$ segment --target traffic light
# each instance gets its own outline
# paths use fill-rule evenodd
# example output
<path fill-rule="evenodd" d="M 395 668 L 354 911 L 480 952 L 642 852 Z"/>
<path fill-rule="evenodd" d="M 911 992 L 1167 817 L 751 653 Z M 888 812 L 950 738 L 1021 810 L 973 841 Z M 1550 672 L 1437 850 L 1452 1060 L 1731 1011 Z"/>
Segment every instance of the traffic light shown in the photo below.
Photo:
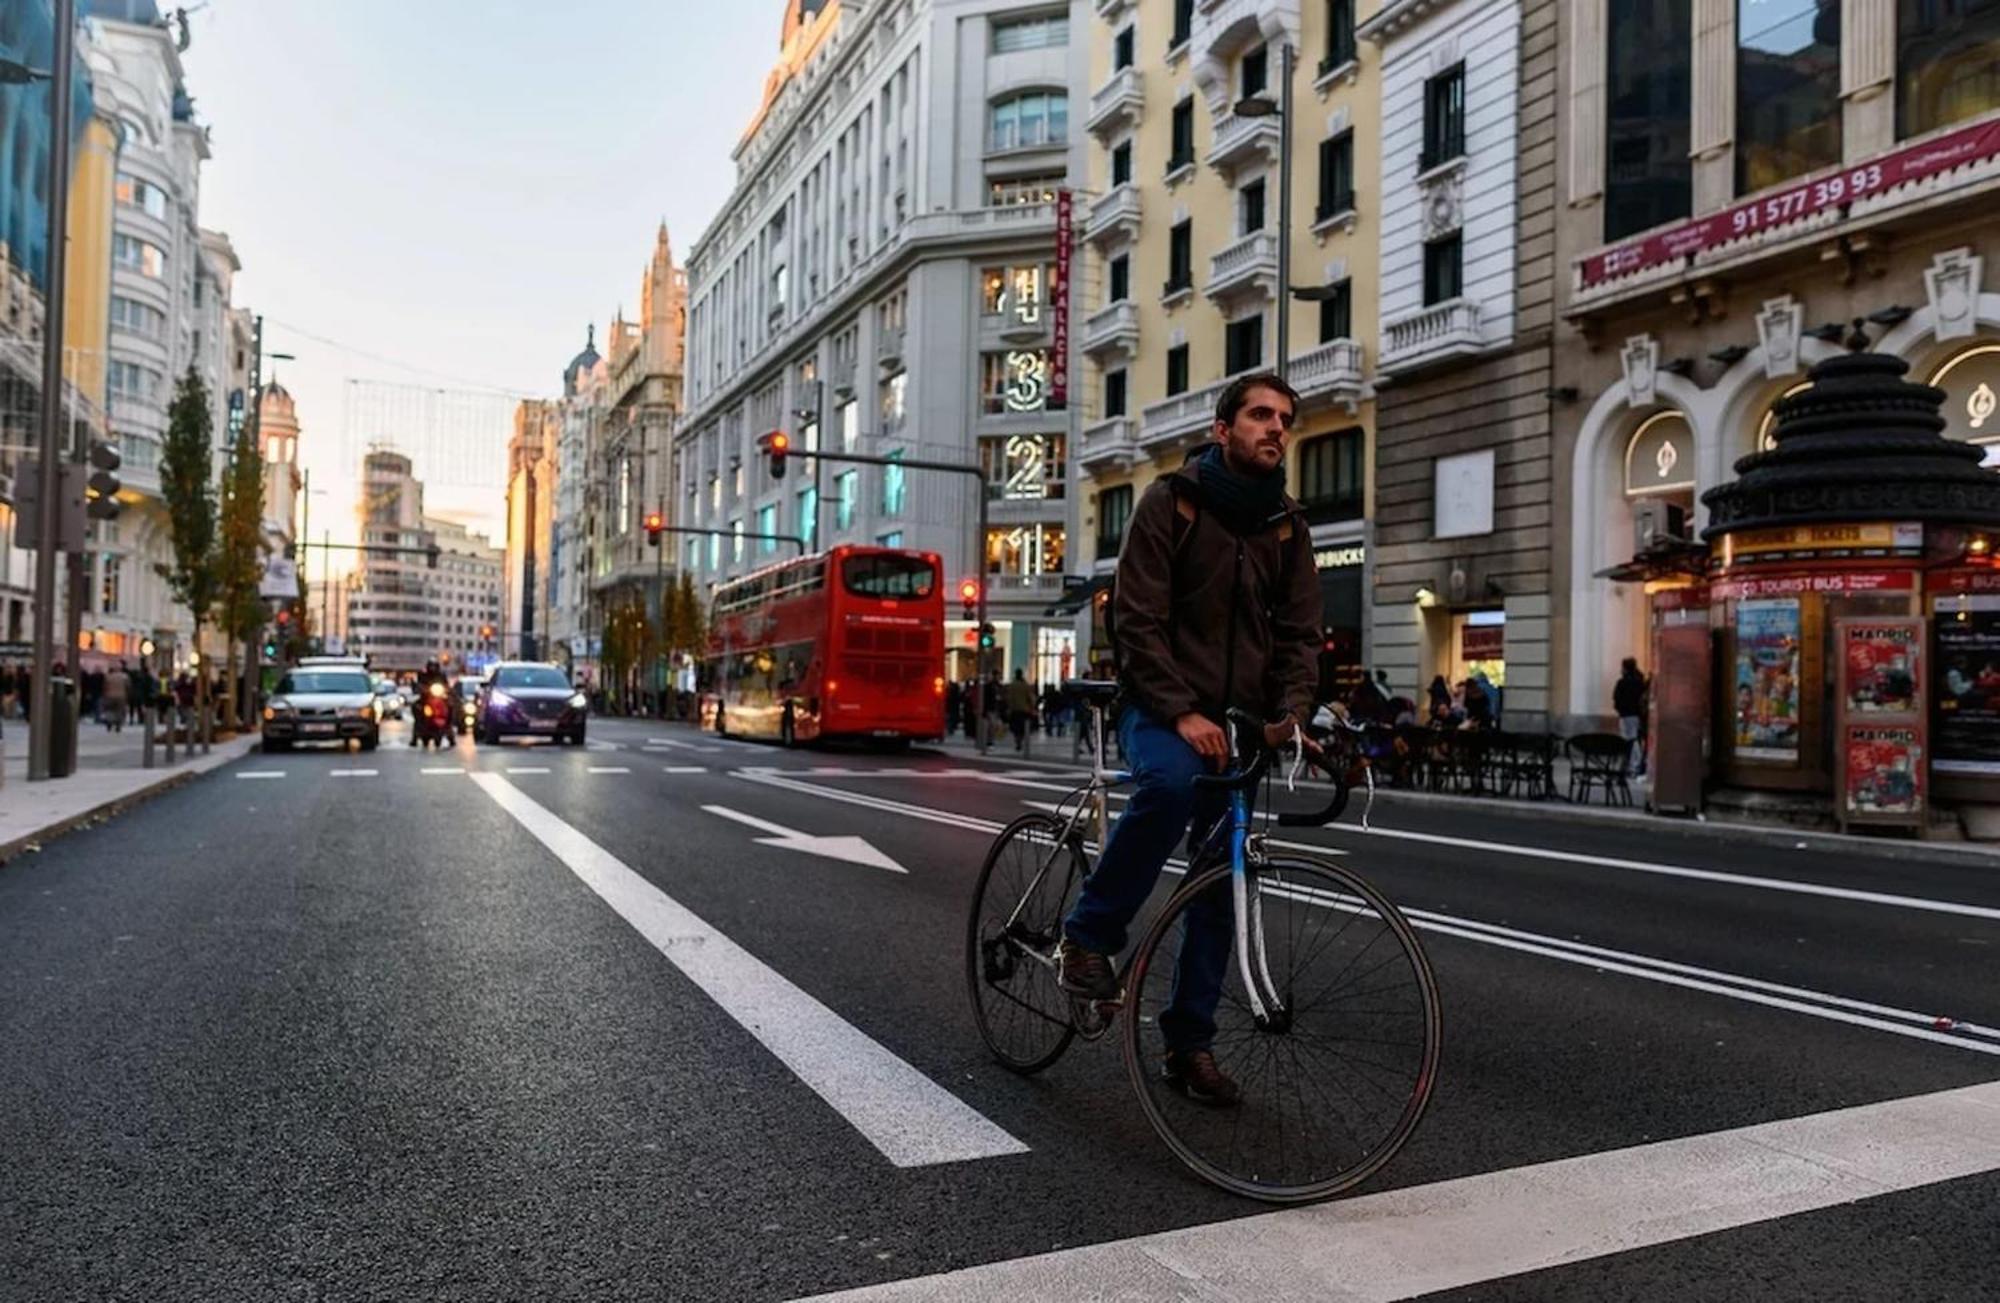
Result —
<path fill-rule="evenodd" d="M 490 643 L 494 636 L 494 627 L 490 624 L 482 624 L 480 631 L 480 636 L 483 643 Z"/>
<path fill-rule="evenodd" d="M 770 477 L 774 480 L 782 479 L 785 474 L 786 460 L 789 449 L 789 436 L 781 431 L 772 431 L 760 437 L 758 446 L 768 455 Z"/>
<path fill-rule="evenodd" d="M 432 544 L 425 549 L 428 569 L 435 571 L 438 567 L 441 550 L 438 545 Z"/>
<path fill-rule="evenodd" d="M 980 591 L 978 580 L 968 579 L 963 581 L 960 587 L 960 595 L 962 603 L 962 618 L 968 622 L 976 618 L 978 600 Z"/>
<path fill-rule="evenodd" d="M 979 625 L 979 646 L 982 651 L 992 650 L 997 644 L 997 640 L 995 627 L 992 623 L 988 622 Z"/>
<path fill-rule="evenodd" d="M 121 486 L 121 481 L 114 473 L 122 465 L 122 458 L 115 444 L 106 441 L 92 440 L 89 456 L 92 473 L 87 482 L 87 515 L 94 519 L 113 520 L 120 514 L 121 508 L 115 497 Z"/>
<path fill-rule="evenodd" d="M 664 518 L 663 513 L 656 511 L 646 513 L 644 520 L 644 525 L 649 546 L 660 547 L 664 526 Z"/>

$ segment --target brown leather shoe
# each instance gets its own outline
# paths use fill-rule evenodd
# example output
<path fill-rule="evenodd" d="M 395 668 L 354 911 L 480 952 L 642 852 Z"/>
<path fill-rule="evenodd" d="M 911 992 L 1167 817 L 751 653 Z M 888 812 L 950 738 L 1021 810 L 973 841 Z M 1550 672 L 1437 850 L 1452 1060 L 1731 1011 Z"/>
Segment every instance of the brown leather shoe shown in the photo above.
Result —
<path fill-rule="evenodd" d="M 1220 1070 L 1211 1051 L 1206 1048 L 1182 1054 L 1170 1051 L 1164 1061 L 1161 1078 L 1192 1101 L 1214 1107 L 1234 1107 L 1240 1102 L 1241 1092 L 1237 1084 Z"/>
<path fill-rule="evenodd" d="M 1107 956 L 1084 948 L 1065 937 L 1058 945 L 1058 985 L 1064 992 L 1080 998 L 1102 1003 L 1116 1002 L 1121 998 L 1122 990 L 1110 960 Z"/>

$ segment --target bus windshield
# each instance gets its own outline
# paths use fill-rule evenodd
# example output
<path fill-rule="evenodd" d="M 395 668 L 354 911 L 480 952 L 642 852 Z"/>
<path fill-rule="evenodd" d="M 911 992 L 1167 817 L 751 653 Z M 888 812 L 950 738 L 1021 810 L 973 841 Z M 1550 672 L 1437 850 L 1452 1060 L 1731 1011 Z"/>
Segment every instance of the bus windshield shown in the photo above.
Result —
<path fill-rule="evenodd" d="M 844 562 L 843 577 L 848 593 L 862 597 L 896 599 L 920 599 L 930 597 L 936 585 L 935 565 L 929 559 L 904 555 L 879 554 L 850 557 Z"/>

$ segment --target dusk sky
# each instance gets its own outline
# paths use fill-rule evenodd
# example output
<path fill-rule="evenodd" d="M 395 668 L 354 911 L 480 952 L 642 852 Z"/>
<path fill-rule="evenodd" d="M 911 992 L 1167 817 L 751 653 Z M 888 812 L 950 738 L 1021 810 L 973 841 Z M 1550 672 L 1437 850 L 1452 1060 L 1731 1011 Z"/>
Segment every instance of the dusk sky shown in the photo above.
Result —
<path fill-rule="evenodd" d="M 234 298 L 265 316 L 266 350 L 297 354 L 276 372 L 300 404 L 303 459 L 314 479 L 311 532 L 351 538 L 362 431 L 348 441 L 351 380 L 490 392 L 504 417 L 510 394 L 554 395 L 564 365 L 619 307 L 633 314 L 658 222 L 666 219 L 680 259 L 726 197 L 735 173 L 729 154 L 754 110 L 778 47 L 779 0 L 718 4 L 684 0 L 577 0 L 559 5 L 516 0 L 212 0 L 192 16 L 187 85 L 214 140 L 200 207 L 203 225 L 229 233 L 244 264 Z M 502 535 L 499 495 L 438 484 L 427 492 L 427 506 Z M 492 482 L 500 483 L 505 427 L 492 437 Z M 405 440 L 424 475 L 423 449 Z"/>

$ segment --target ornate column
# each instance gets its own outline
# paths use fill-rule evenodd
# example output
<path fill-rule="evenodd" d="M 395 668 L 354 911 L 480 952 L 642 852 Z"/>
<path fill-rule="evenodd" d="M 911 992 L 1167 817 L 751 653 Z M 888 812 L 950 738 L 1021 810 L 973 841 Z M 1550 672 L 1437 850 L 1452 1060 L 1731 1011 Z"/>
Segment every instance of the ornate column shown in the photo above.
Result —
<path fill-rule="evenodd" d="M 1606 0 L 1574 0 L 1569 52 L 1569 120 L 1567 200 L 1573 206 L 1587 205 L 1601 198 L 1604 184 L 1604 159 L 1606 147 L 1605 88 L 1607 69 Z"/>
<path fill-rule="evenodd" d="M 1884 93 L 1893 85 L 1896 43 L 1895 0 L 1842 0 L 1841 27 L 1841 93 L 1843 104 L 1843 158 L 1850 163 L 1882 153 L 1893 145 L 1895 137 L 1894 97 Z"/>

